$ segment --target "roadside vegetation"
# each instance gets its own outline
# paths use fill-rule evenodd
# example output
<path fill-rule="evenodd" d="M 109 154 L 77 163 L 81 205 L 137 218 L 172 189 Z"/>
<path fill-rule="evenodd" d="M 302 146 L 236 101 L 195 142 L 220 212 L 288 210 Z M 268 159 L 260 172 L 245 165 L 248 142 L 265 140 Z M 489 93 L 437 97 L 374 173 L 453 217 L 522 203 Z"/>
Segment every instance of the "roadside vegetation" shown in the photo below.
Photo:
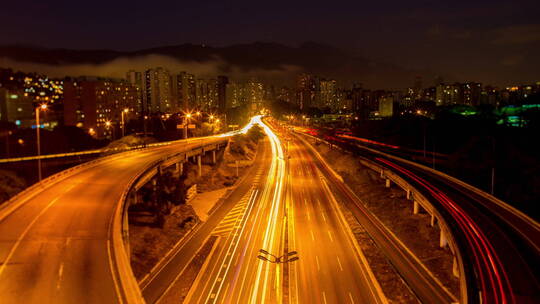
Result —
<path fill-rule="evenodd" d="M 187 234 L 197 225 L 201 223 L 201 219 L 197 215 L 192 206 L 186 201 L 188 189 L 195 186 L 199 194 L 233 186 L 252 164 L 257 152 L 258 142 L 264 135 L 259 127 L 253 127 L 247 134 L 234 136 L 227 147 L 216 155 L 216 164 L 212 164 L 210 159 L 203 159 L 202 166 L 202 175 L 198 176 L 198 167 L 196 163 L 187 162 L 183 164 L 183 172 L 180 176 L 172 171 L 163 171 L 156 179 L 156 183 L 149 182 L 135 194 L 131 194 L 128 201 L 130 205 L 129 212 L 129 230 L 132 268 L 137 279 L 141 279 Z M 236 174 L 238 164 L 238 177 Z M 198 272 L 194 272 L 195 277 Z"/>
<path fill-rule="evenodd" d="M 389 188 L 385 187 L 384 179 L 380 178 L 379 174 L 361 165 L 356 157 L 328 147 L 326 144 L 319 143 L 314 145 L 319 152 L 372 213 L 391 231 L 399 238 L 440 282 L 452 293 L 459 298 L 459 281 L 452 273 L 453 256 L 449 249 L 439 247 L 439 227 L 431 227 L 429 214 L 425 213 L 413 214 L 411 201 L 406 199 L 406 193 L 397 186 L 393 185 Z M 347 219 L 380 284 L 385 294 L 391 302 L 400 303 L 412 303 L 416 301 L 414 296 L 366 232 L 346 207 L 342 206 Z"/>

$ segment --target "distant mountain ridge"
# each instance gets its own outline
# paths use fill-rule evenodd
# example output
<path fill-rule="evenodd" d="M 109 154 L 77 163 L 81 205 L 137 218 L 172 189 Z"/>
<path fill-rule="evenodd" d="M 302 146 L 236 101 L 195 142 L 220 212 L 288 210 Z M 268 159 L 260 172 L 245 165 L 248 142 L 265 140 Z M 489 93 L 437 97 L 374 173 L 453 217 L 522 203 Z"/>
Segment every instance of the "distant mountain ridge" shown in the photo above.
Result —
<path fill-rule="evenodd" d="M 288 66 L 298 67 L 299 72 L 306 72 L 328 78 L 332 78 L 344 83 L 361 82 L 373 88 L 405 87 L 411 84 L 418 71 L 410 71 L 392 64 L 377 63 L 335 47 L 314 42 L 307 42 L 297 47 L 288 46 L 276 43 L 259 42 L 240 44 L 222 47 L 188 44 L 175 45 L 130 51 L 119 51 L 102 49 L 89 50 L 56 49 L 18 45 L 10 45 L 0 46 L 0 58 L 8 58 L 14 61 L 46 65 L 62 66 L 80 64 L 90 64 L 97 65 L 123 58 L 137 58 L 142 56 L 157 55 L 170 57 L 182 62 L 206 63 L 219 59 L 223 62 L 219 67 L 219 71 L 225 74 L 233 67 L 237 68 L 243 71 L 262 70 L 281 70 Z"/>

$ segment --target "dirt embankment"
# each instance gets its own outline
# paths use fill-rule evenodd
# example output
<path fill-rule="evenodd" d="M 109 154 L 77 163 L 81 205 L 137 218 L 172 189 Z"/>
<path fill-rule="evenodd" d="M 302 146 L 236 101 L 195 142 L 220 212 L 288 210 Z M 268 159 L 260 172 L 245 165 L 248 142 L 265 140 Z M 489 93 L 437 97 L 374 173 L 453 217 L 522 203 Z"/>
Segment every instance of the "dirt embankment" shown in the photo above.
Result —
<path fill-rule="evenodd" d="M 329 148 L 325 143 L 314 146 L 325 159 L 332 160 L 329 164 L 344 180 L 374 215 L 405 244 L 442 284 L 454 295 L 459 296 L 459 281 L 452 273 L 453 256 L 448 248 L 440 248 L 438 243 L 439 239 L 439 227 L 431 227 L 431 216 L 426 213 L 413 214 L 411 201 L 406 199 L 406 194 L 402 189 L 394 185 L 389 188 L 385 187 L 384 180 L 380 178 L 379 174 L 361 165 L 354 156 Z M 350 224 L 365 253 L 368 260 L 387 297 L 396 303 L 409 302 L 407 294 L 400 285 L 403 285 L 401 278 L 385 258 L 370 246 L 371 239 L 350 213 L 347 217 Z"/>
<path fill-rule="evenodd" d="M 260 130 L 254 130 L 245 135 L 241 135 L 233 137 L 228 147 L 216 155 L 216 164 L 212 164 L 210 155 L 203 161 L 201 177 L 199 176 L 197 164 L 186 162 L 183 166 L 183 173 L 179 176 L 173 172 L 164 171 L 154 186 L 151 181 L 137 192 L 130 195 L 129 228 L 131 255 L 131 265 L 136 278 L 140 280 L 186 235 L 201 221 L 190 204 L 186 204 L 186 192 L 188 188 L 196 184 L 198 193 L 216 190 L 233 186 L 252 163 L 257 149 L 259 139 L 263 136 Z M 236 166 L 239 162 L 238 177 L 236 173 Z M 136 196 L 138 204 L 133 204 Z"/>
<path fill-rule="evenodd" d="M 26 188 L 26 183 L 24 179 L 18 176 L 15 172 L 4 170 L 0 170 L 0 205 L 5 202 L 12 197 Z"/>

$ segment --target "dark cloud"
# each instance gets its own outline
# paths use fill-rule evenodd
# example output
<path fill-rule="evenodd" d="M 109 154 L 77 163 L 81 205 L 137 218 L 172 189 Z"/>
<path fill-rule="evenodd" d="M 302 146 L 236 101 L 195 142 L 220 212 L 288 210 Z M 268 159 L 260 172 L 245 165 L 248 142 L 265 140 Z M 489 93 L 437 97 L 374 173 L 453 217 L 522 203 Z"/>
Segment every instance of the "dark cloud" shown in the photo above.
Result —
<path fill-rule="evenodd" d="M 505 27 L 494 30 L 496 37 L 493 41 L 494 44 L 525 44 L 540 41 L 540 24 L 527 24 L 523 25 L 518 25 Z"/>
<path fill-rule="evenodd" d="M 221 74 L 225 74 L 235 80 L 244 81 L 252 77 L 256 77 L 261 80 L 275 83 L 292 82 L 295 76 L 303 71 L 300 67 L 292 65 L 281 65 L 271 69 L 253 69 L 247 70 L 238 66 L 225 62 L 217 56 L 212 60 L 202 62 L 192 61 L 182 61 L 168 56 L 151 54 L 153 55 L 133 57 L 120 57 L 114 60 L 99 64 L 71 64 L 63 65 L 41 64 L 18 61 L 9 58 L 5 58 L 0 57 L 0 66 L 6 66 L 18 70 L 26 72 L 39 72 L 53 78 L 62 78 L 66 76 L 93 76 L 111 78 L 125 78 L 127 70 L 143 71 L 150 68 L 159 67 L 164 67 L 172 73 L 177 73 L 181 71 L 187 71 L 194 74 L 198 78 L 204 78 L 215 77 Z"/>
<path fill-rule="evenodd" d="M 246 0 L 231 1 L 181 1 L 165 0 L 154 3 L 140 0 L 122 1 L 95 0 L 90 2 L 63 0 L 42 1 L 29 0 L 25 1 L 5 1 L 0 12 L 0 44 L 18 43 L 74 49 L 104 49 L 133 50 L 185 43 L 191 43 L 221 46 L 258 41 L 270 41 L 294 46 L 306 41 L 316 41 L 345 48 L 375 61 L 392 63 L 411 69 L 429 69 L 438 74 L 448 74 L 471 80 L 501 84 L 526 75 L 533 81 L 540 79 L 539 71 L 540 59 L 532 54 L 540 52 L 537 0 L 415 1 L 350 1 L 338 0 L 324 3 L 308 0 L 255 2 Z M 508 60 L 516 54 L 522 54 L 523 60 Z M 513 69 L 510 73 L 506 68 L 510 62 Z M 387 86 L 397 86 L 395 82 Z"/>

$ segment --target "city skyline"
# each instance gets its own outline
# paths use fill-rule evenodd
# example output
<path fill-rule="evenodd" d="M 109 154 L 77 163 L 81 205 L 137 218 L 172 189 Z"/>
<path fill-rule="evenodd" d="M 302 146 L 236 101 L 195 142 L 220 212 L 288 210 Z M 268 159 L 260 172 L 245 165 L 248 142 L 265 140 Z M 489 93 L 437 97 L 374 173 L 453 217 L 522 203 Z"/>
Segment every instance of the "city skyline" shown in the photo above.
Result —
<path fill-rule="evenodd" d="M 60 49 L 35 47 L 20 45 L 0 45 L 0 66 L 11 67 L 28 72 L 39 72 L 57 77 L 70 76 L 92 76 L 122 78 L 125 70 L 134 69 L 140 70 L 158 66 L 166 66 L 173 70 L 190 70 L 205 77 L 226 74 L 236 77 L 243 77 L 247 79 L 254 76 L 281 85 L 295 81 L 295 75 L 299 73 L 312 73 L 350 83 L 360 82 L 371 88 L 397 89 L 409 86 L 410 80 L 418 75 L 427 80 L 441 77 L 449 82 L 468 82 L 475 81 L 496 86 L 508 86 L 517 83 L 534 83 L 540 79 L 534 61 L 527 62 L 526 70 L 516 73 L 508 73 L 504 64 L 495 63 L 486 68 L 478 69 L 489 73 L 482 75 L 467 74 L 465 68 L 456 74 L 445 68 L 420 68 L 403 65 L 401 61 L 388 61 L 375 59 L 356 54 L 350 50 L 326 44 L 312 42 L 302 43 L 299 47 L 282 44 L 260 42 L 255 42 L 219 47 L 203 44 L 181 44 L 134 51 Z M 277 52 L 281 56 L 272 56 Z M 440 60 L 446 62 L 447 57 Z"/>

